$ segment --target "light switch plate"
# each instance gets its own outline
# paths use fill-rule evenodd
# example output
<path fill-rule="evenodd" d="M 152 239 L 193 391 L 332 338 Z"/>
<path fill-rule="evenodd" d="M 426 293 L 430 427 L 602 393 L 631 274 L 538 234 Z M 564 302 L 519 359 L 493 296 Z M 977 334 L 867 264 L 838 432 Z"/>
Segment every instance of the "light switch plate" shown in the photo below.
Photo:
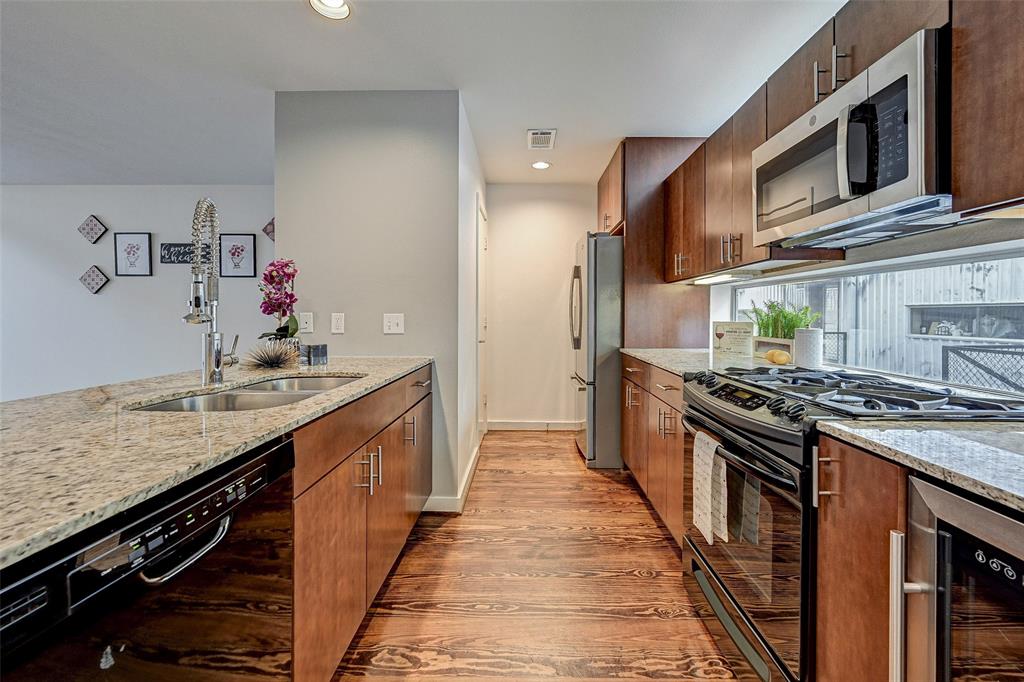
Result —
<path fill-rule="evenodd" d="M 383 334 L 404 334 L 404 313 L 383 313 Z"/>
<path fill-rule="evenodd" d="M 314 314 L 311 312 L 300 312 L 299 317 L 299 326 L 298 333 L 313 333 L 314 329 Z"/>
<path fill-rule="evenodd" d="M 344 313 L 331 313 L 331 334 L 344 334 L 345 330 L 345 317 Z"/>

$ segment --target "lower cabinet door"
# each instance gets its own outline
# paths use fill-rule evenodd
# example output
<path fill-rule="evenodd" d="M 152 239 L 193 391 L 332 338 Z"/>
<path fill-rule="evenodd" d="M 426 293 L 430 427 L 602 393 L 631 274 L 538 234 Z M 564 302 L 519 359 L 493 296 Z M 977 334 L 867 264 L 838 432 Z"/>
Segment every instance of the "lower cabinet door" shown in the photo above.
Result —
<path fill-rule="evenodd" d="M 646 492 L 649 501 L 661 518 L 665 518 L 667 486 L 667 462 L 666 443 L 664 431 L 664 422 L 666 413 L 671 413 L 671 409 L 659 400 L 652 397 L 648 399 L 647 487 Z"/>
<path fill-rule="evenodd" d="M 294 535 L 294 608 L 293 671 L 296 682 L 326 682 L 331 679 L 361 621 L 366 609 L 366 516 L 367 488 L 360 487 L 368 481 L 368 467 L 362 463 L 363 457 L 358 453 L 345 460 L 293 501 Z"/>
<path fill-rule="evenodd" d="M 410 532 L 418 519 L 432 490 L 432 404 L 431 395 L 427 395 L 403 416 L 407 481 L 405 537 Z"/>
<path fill-rule="evenodd" d="M 621 378 L 620 411 L 621 430 L 620 435 L 620 453 L 624 464 L 628 469 L 633 470 L 633 417 L 634 411 L 633 402 L 639 399 L 633 397 L 633 393 L 637 390 L 629 380 Z"/>
<path fill-rule="evenodd" d="M 367 498 L 366 521 L 366 598 L 364 606 L 369 607 L 403 547 L 408 534 L 407 493 L 408 489 L 404 417 L 396 420 L 367 445 L 364 457 L 374 461 L 373 471 L 376 478 L 372 494 Z"/>
<path fill-rule="evenodd" d="M 683 496 L 685 451 L 688 442 L 692 450 L 692 441 L 681 425 L 681 413 L 673 408 L 664 419 L 666 466 L 666 509 L 662 519 L 675 540 L 682 548 L 683 526 Z"/>

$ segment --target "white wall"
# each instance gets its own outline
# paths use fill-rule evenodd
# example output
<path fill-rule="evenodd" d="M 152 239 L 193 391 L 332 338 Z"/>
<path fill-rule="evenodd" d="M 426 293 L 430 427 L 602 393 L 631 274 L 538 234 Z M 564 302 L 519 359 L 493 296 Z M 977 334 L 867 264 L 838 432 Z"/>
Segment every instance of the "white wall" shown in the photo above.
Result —
<path fill-rule="evenodd" d="M 596 222 L 596 187 L 591 185 L 493 184 L 487 187 L 487 205 L 489 221 L 488 282 L 488 371 L 489 421 L 492 428 L 565 428 L 573 425 L 574 413 L 569 377 L 574 368 L 567 321 L 570 272 L 575 260 L 574 245 Z"/>
<path fill-rule="evenodd" d="M 182 323 L 190 276 L 188 266 L 159 264 L 160 242 L 188 242 L 196 200 L 209 195 L 218 206 L 222 231 L 257 234 L 258 271 L 273 257 L 274 245 L 260 230 L 273 216 L 273 187 L 267 186 L 105 186 L 7 185 L 0 188 L 0 398 L 6 400 L 192 369 L 199 370 L 201 328 Z M 220 324 L 226 335 L 241 334 L 240 350 L 253 346 L 259 333 L 272 328 L 274 321 L 258 312 L 259 295 L 255 279 L 222 279 Z M 153 277 L 115 277 L 113 232 L 152 232 Z M 90 294 L 77 279 L 92 264 L 98 265 L 111 280 L 97 295 Z M 95 244 L 90 244 L 76 229 L 92 213 L 107 225 L 109 231 Z"/>
<path fill-rule="evenodd" d="M 459 102 L 458 239 L 458 467 L 459 476 L 457 494 L 461 500 L 471 476 L 481 437 L 478 421 L 477 314 L 478 298 L 477 274 L 478 256 L 477 205 L 485 205 L 485 183 L 473 135 L 460 94 Z"/>
<path fill-rule="evenodd" d="M 296 288 L 301 310 L 315 312 L 314 342 L 327 342 L 332 354 L 397 355 L 429 355 L 435 357 L 433 498 L 456 499 L 463 460 L 460 448 L 460 326 L 460 174 L 469 186 L 473 170 L 460 173 L 460 129 L 459 94 L 455 91 L 382 92 L 295 92 L 277 93 L 275 189 L 278 256 L 295 259 L 301 272 Z M 405 335 L 383 335 L 381 315 L 386 312 L 405 313 Z M 346 313 L 346 333 L 340 336 L 330 334 L 330 312 Z"/>

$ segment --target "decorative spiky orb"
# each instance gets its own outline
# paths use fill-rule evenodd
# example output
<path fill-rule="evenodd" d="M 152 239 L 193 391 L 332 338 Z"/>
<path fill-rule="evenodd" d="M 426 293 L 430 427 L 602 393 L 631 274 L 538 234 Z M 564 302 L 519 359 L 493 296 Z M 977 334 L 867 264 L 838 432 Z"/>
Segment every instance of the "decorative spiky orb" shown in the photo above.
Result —
<path fill-rule="evenodd" d="M 297 350 L 292 343 L 279 340 L 270 340 L 263 344 L 253 347 L 248 353 L 243 362 L 246 366 L 254 368 L 281 368 L 292 364 L 297 360 L 298 354 Z"/>

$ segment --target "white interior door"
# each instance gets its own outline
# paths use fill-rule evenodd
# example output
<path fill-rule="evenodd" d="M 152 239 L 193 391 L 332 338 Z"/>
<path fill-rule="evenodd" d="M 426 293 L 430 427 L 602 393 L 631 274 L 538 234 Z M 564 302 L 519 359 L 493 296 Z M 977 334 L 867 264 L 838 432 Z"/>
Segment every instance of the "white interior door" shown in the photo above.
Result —
<path fill-rule="evenodd" d="M 487 310 L 486 273 L 488 242 L 487 216 L 479 195 L 477 193 L 477 245 L 478 249 L 477 270 L 477 400 L 478 432 L 481 438 L 487 431 L 488 420 L 487 415 L 486 345 L 487 337 Z"/>

